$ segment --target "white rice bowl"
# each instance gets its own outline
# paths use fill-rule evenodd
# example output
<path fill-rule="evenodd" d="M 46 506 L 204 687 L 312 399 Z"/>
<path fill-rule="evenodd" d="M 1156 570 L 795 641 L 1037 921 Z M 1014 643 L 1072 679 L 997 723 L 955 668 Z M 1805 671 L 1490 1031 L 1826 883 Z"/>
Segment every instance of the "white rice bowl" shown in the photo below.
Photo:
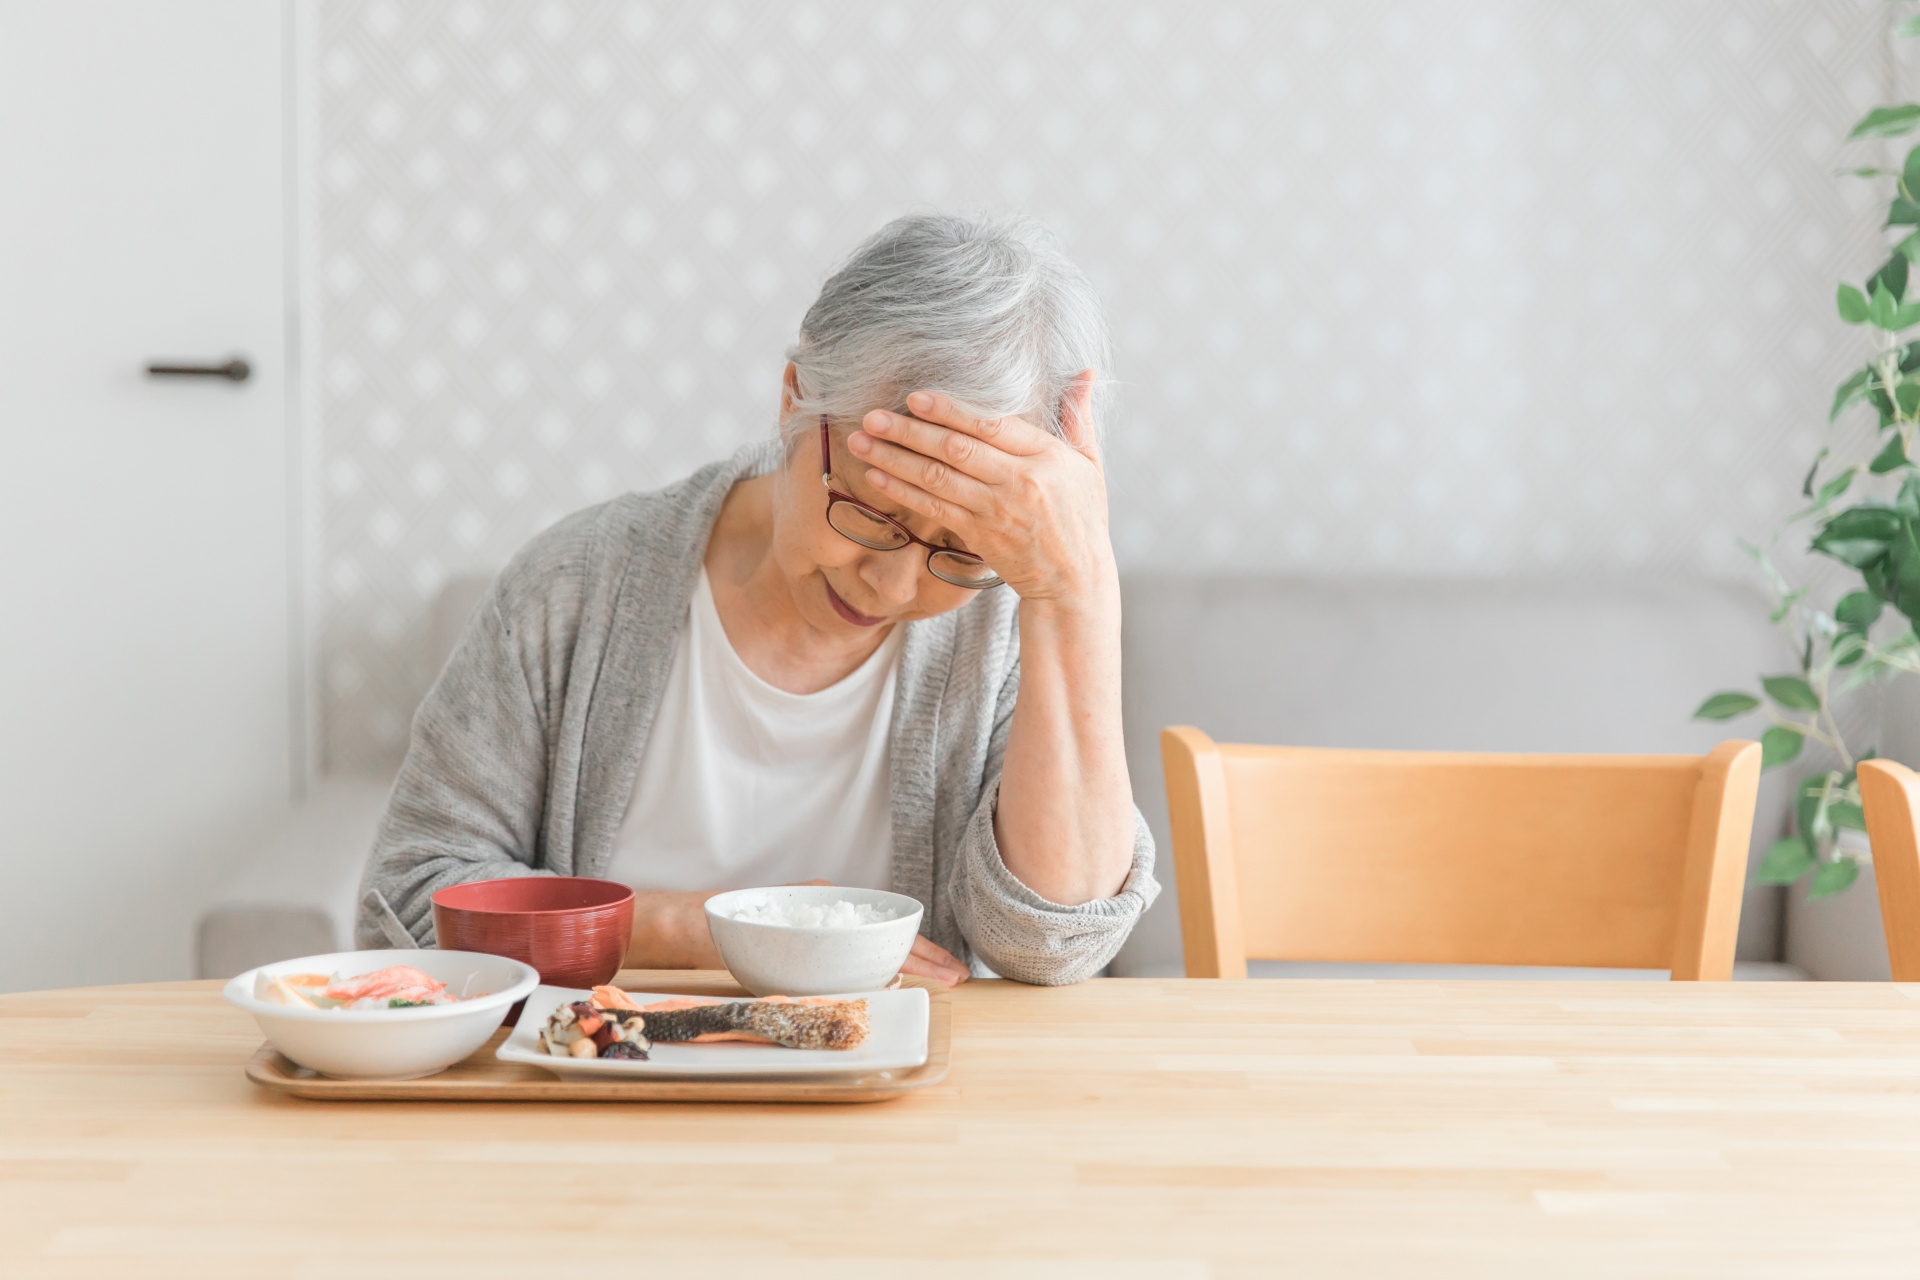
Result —
<path fill-rule="evenodd" d="M 737 982 L 755 995 L 833 995 L 880 989 L 893 979 L 909 956 L 923 913 L 917 899 L 884 891 L 830 886 L 782 886 L 740 890 L 715 896 L 706 903 L 707 920 L 718 951 Z"/>

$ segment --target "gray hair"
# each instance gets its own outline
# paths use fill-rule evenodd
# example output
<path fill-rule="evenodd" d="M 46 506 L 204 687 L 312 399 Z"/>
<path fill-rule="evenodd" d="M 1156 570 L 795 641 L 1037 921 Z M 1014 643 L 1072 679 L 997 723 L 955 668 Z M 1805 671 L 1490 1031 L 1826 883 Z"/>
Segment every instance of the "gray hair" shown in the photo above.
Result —
<path fill-rule="evenodd" d="M 866 240 L 826 282 L 804 318 L 798 342 L 786 352 L 797 373 L 798 392 L 781 428 L 791 444 L 823 415 L 852 421 L 877 407 L 905 413 L 906 394 L 920 389 L 943 392 L 968 411 L 982 417 L 1021 415 L 1060 436 L 1062 400 L 1074 377 L 1088 367 L 1096 371 L 1092 413 L 1096 429 L 1104 423 L 1112 353 L 1103 308 L 1090 283 L 1041 224 L 1022 216 L 961 216 L 920 214 L 898 217 Z"/>

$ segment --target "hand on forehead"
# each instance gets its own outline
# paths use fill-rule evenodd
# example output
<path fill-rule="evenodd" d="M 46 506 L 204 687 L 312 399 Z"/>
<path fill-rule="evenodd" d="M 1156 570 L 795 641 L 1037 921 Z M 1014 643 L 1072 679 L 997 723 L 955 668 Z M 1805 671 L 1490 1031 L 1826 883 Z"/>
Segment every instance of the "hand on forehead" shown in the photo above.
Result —
<path fill-rule="evenodd" d="M 879 409 L 866 415 L 862 425 L 914 451 L 940 457 L 942 450 L 967 448 L 952 440 L 955 433 L 1013 456 L 1029 456 L 1045 449 L 1052 437 L 1045 430 L 1016 415 L 983 416 L 966 409 L 943 392 L 919 390 L 907 396 L 907 415 Z"/>

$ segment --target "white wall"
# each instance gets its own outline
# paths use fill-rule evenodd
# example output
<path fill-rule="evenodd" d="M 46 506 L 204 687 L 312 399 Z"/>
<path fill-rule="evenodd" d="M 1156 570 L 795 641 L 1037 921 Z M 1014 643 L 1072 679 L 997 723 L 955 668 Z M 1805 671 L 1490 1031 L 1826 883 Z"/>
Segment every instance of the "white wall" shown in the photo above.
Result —
<path fill-rule="evenodd" d="M 1294 4 L 892 4 L 412 3 L 324 0 L 320 14 L 317 244 L 325 491 L 323 692 L 329 766 L 375 769 L 398 759 L 407 709 L 431 675 L 405 656 L 444 574 L 497 564 L 554 516 L 626 488 L 654 486 L 769 430 L 782 352 L 821 277 L 860 235 L 907 208 L 1021 207 L 1055 224 L 1106 295 L 1120 342 L 1124 405 L 1112 437 L 1116 537 L 1125 567 L 1285 568 L 1332 576 L 1624 572 L 1660 578 L 1740 575 L 1732 539 L 1762 533 L 1790 499 L 1852 344 L 1830 313 L 1834 279 L 1872 268 L 1866 192 L 1834 178 L 1844 128 L 1883 93 L 1885 7 L 1862 0 L 1798 0 L 1795 4 L 1492 0 Z"/>

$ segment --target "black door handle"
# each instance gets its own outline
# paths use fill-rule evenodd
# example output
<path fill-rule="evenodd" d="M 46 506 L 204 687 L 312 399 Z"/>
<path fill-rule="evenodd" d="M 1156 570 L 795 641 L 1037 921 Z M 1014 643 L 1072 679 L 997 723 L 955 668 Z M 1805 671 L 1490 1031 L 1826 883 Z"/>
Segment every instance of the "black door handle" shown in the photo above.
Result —
<path fill-rule="evenodd" d="M 247 381 L 252 371 L 250 365 L 244 358 L 234 357 L 221 364 L 204 365 L 169 363 L 149 363 L 145 369 L 149 376 L 162 377 L 205 377 L 224 378 L 237 383 Z"/>

